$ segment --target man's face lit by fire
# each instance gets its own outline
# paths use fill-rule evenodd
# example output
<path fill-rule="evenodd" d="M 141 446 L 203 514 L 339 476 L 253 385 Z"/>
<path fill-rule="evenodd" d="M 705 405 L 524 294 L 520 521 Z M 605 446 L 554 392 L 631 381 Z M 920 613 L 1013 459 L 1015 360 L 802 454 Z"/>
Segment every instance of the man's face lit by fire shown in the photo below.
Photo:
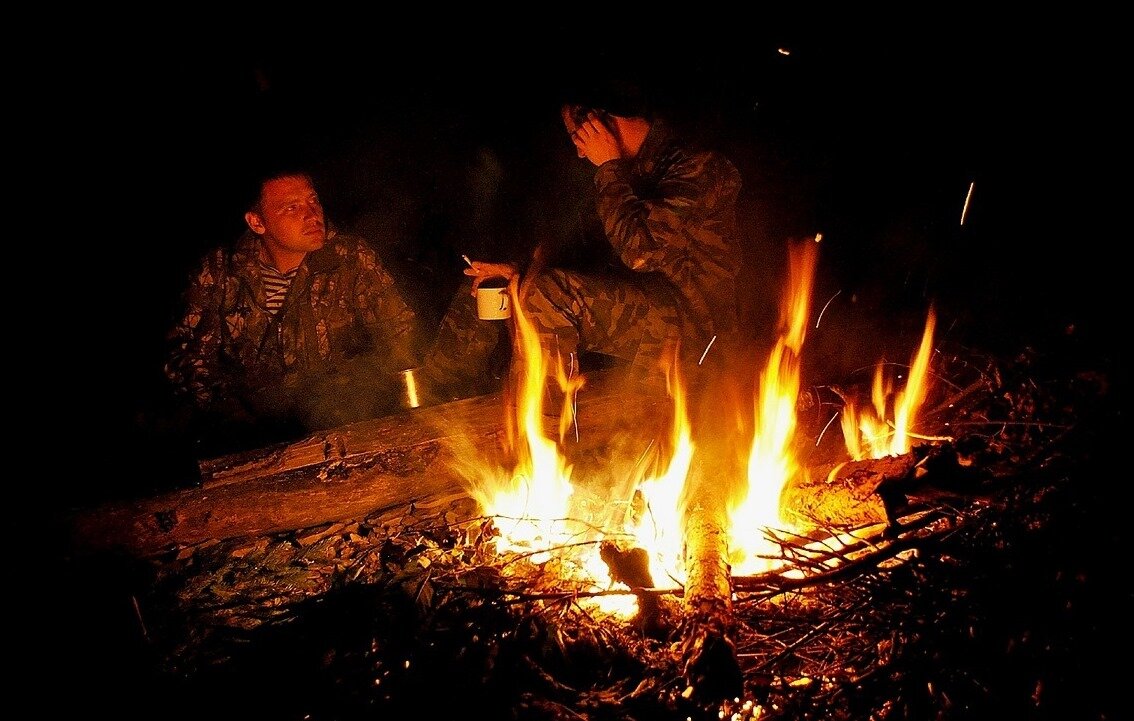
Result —
<path fill-rule="evenodd" d="M 248 222 L 253 231 L 259 234 L 270 249 L 276 249 L 288 253 L 305 253 L 323 248 L 327 237 L 323 207 L 310 179 L 304 176 L 288 176 L 267 181 L 262 188 L 258 212 L 249 214 Z"/>

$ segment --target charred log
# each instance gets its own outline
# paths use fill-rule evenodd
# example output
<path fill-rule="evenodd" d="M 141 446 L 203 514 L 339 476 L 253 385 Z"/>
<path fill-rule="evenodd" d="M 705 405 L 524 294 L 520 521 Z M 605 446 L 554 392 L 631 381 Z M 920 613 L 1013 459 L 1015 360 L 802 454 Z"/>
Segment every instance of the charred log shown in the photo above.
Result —
<path fill-rule="evenodd" d="M 604 541 L 600 546 L 600 557 L 609 569 L 612 580 L 623 583 L 636 592 L 638 604 L 638 619 L 646 633 L 653 635 L 658 633 L 660 629 L 659 613 L 660 603 L 658 595 L 642 592 L 653 587 L 654 583 L 649 567 L 649 556 L 645 550 L 637 547 L 626 549 L 619 548 L 617 544 L 611 541 Z"/>

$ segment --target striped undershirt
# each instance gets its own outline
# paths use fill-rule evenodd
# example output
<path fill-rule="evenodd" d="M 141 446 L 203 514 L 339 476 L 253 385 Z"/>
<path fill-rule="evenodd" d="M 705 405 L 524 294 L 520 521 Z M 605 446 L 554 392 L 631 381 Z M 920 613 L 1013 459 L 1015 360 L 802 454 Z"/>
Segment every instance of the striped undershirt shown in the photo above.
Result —
<path fill-rule="evenodd" d="M 282 273 L 275 268 L 261 261 L 259 265 L 266 296 L 265 304 L 270 314 L 274 316 L 282 306 L 290 286 L 298 271 L 298 266 L 287 273 Z"/>

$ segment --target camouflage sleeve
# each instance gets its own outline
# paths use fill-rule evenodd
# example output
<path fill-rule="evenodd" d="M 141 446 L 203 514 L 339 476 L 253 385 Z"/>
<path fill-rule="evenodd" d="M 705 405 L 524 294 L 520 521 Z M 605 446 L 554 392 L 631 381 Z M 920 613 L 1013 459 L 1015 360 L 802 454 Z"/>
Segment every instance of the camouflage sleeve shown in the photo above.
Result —
<path fill-rule="evenodd" d="M 183 313 L 167 335 L 169 351 L 163 371 L 178 395 L 189 397 L 195 406 L 202 410 L 207 409 L 218 395 L 221 380 L 218 366 L 220 342 L 220 299 L 223 294 L 222 270 L 224 266 L 223 252 L 219 250 L 205 259 L 183 295 Z"/>
<path fill-rule="evenodd" d="M 372 249 L 361 240 L 358 247 L 359 269 L 355 291 L 357 307 L 363 312 L 366 327 L 372 329 L 376 343 L 385 343 L 393 369 L 402 369 L 416 366 L 420 347 L 420 331 L 416 314 L 404 298 L 393 276 Z"/>
<path fill-rule="evenodd" d="M 710 153 L 684 153 L 675 158 L 658 184 L 656 192 L 650 197 L 640 197 L 631 184 L 631 164 L 625 161 L 611 161 L 598 168 L 594 179 L 598 193 L 597 208 L 607 237 L 624 264 L 632 270 L 644 272 L 660 271 L 670 277 L 683 276 L 683 266 L 691 261 L 699 249 L 691 245 L 712 243 L 713 230 L 706 227 L 707 221 L 735 204 L 740 185 L 740 175 L 730 163 Z"/>

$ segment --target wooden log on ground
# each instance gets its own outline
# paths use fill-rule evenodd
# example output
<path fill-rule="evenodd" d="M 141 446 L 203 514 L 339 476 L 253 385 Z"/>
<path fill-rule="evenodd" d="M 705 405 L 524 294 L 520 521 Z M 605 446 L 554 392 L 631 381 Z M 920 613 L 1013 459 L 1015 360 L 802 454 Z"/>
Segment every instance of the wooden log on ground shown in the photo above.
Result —
<path fill-rule="evenodd" d="M 781 495 L 781 506 L 790 510 L 796 523 L 805 527 L 827 528 L 834 527 L 861 526 L 889 521 L 884 497 L 877 493 L 879 486 L 905 477 L 912 471 L 918 459 L 912 453 L 899 456 L 852 461 L 811 469 L 810 473 L 795 478 L 785 487 Z"/>
<path fill-rule="evenodd" d="M 737 486 L 744 482 L 745 470 L 737 459 L 743 457 L 718 432 L 701 435 L 702 440 L 714 441 L 700 447 L 694 457 L 687 482 L 685 518 L 685 566 L 687 570 L 681 649 L 684 675 L 693 696 L 703 701 L 713 701 L 741 694 L 744 677 L 736 655 L 732 607 L 733 581 L 730 567 L 728 541 L 729 526 L 728 499 L 737 497 Z M 878 491 L 912 475 L 920 455 L 908 454 L 903 456 L 838 464 L 805 474 L 786 488 L 780 500 L 799 515 L 801 524 L 814 527 L 855 526 L 888 521 L 888 502 Z"/>
<path fill-rule="evenodd" d="M 507 447 L 505 394 L 497 393 L 375 419 L 312 435 L 297 442 L 201 463 L 205 478 L 201 485 L 150 498 L 118 502 L 78 511 L 69 519 L 72 550 L 77 553 L 117 550 L 148 557 L 170 549 L 206 541 L 295 530 L 330 522 L 354 520 L 386 509 L 465 491 L 468 480 L 487 468 L 505 468 L 511 463 Z M 669 400 L 623 392 L 619 376 L 596 374 L 581 392 L 578 403 L 578 447 L 601 444 L 612 428 L 627 429 L 626 419 L 635 419 L 631 427 L 646 440 L 663 425 Z M 546 432 L 556 434 L 556 419 L 548 417 Z"/>
<path fill-rule="evenodd" d="M 681 656 L 684 676 L 694 696 L 703 701 L 713 701 L 738 695 L 742 692 L 743 677 L 736 654 L 732 608 L 731 569 L 729 562 L 727 497 L 740 469 L 730 454 L 698 452 L 694 456 L 689 473 L 685 522 L 685 566 L 687 571 L 682 628 Z"/>

